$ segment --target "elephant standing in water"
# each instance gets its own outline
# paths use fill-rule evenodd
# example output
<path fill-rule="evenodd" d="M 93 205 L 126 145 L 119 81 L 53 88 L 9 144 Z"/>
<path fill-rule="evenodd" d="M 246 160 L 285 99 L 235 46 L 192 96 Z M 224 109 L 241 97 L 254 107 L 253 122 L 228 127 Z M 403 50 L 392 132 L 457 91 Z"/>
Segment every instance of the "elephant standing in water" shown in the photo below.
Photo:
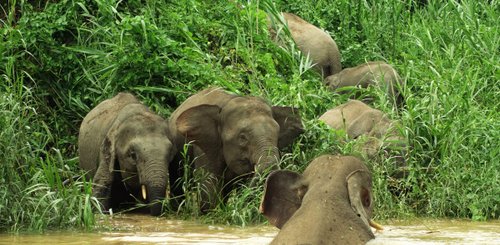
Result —
<path fill-rule="evenodd" d="M 288 170 L 280 170 L 272 172 L 266 180 L 265 189 L 261 203 L 260 212 L 274 225 L 280 229 L 279 233 L 270 244 L 363 244 L 374 238 L 371 228 L 382 229 L 379 225 L 371 220 L 373 203 L 372 198 L 372 181 L 370 172 L 363 162 L 353 156 L 344 156 L 322 155 L 311 162 L 302 175 Z"/>
<path fill-rule="evenodd" d="M 282 13 L 285 21 L 286 21 L 291 35 L 297 46 L 304 55 L 309 55 L 310 58 L 316 69 L 321 73 L 324 78 L 337 73 L 342 70 L 340 58 L 341 56 L 336 43 L 328 33 L 309 23 L 294 14 L 288 13 Z M 272 36 L 274 33 L 271 17 L 268 17 L 269 28 Z"/>
<path fill-rule="evenodd" d="M 270 170 L 279 168 L 280 154 L 278 148 L 284 147 L 291 143 L 297 136 L 303 132 L 303 126 L 297 110 L 290 107 L 271 106 L 260 98 L 248 96 L 239 96 L 230 94 L 219 88 L 208 88 L 190 97 L 173 112 L 170 118 L 170 131 L 175 132 L 174 141 L 176 146 L 181 149 L 185 143 L 192 142 L 195 159 L 194 164 L 195 172 L 200 171 L 209 175 L 199 180 L 205 188 L 201 198 L 201 211 L 215 208 L 218 194 L 220 194 L 223 186 L 239 176 L 248 176 L 254 173 L 260 174 Z"/>
<path fill-rule="evenodd" d="M 339 88 L 350 86 L 359 86 L 363 88 L 373 85 L 382 87 L 387 93 L 390 99 L 400 106 L 403 102 L 403 98 L 400 91 L 404 86 L 403 82 L 396 70 L 390 65 L 382 61 L 375 61 L 373 62 L 369 62 L 350 68 L 346 68 L 336 74 L 329 76 L 324 80 L 324 84 L 333 90 L 337 90 Z"/>
<path fill-rule="evenodd" d="M 351 100 L 346 103 L 329 110 L 322 115 L 319 120 L 324 122 L 331 127 L 337 130 L 345 130 L 352 140 L 364 135 L 368 136 L 362 145 L 361 152 L 369 158 L 375 157 L 381 148 L 386 148 L 393 157 L 395 157 L 399 167 L 405 166 L 405 159 L 407 144 L 406 138 L 402 135 L 398 129 L 398 123 L 391 120 L 381 111 L 373 108 L 358 100 Z"/>
<path fill-rule="evenodd" d="M 79 164 L 82 169 L 87 170 L 87 177 L 93 178 L 93 196 L 97 198 L 102 205 L 103 210 L 108 210 L 130 195 L 137 196 L 142 190 L 142 198 L 152 204 L 149 211 L 153 215 L 160 215 L 162 206 L 160 201 L 164 199 L 169 190 L 169 164 L 177 150 L 170 140 L 171 136 L 167 121 L 154 113 L 136 99 L 133 95 L 126 93 L 120 93 L 111 99 L 103 101 L 88 113 L 81 124 L 78 141 L 79 149 Z"/>

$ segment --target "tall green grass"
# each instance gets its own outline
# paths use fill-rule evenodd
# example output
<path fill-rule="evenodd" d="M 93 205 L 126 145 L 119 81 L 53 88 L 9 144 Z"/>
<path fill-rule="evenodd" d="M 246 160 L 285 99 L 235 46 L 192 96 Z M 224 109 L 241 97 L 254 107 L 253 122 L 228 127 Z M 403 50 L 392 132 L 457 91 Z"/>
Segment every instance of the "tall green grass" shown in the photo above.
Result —
<path fill-rule="evenodd" d="M 500 217 L 499 97 L 500 93 L 500 65 L 498 22 L 500 14 L 498 1 L 432 1 L 424 6 L 416 1 L 268 1 L 203 1 L 195 0 L 167 1 L 144 0 L 118 1 L 63 0 L 59 1 L 10 1 L 3 5 L 0 33 L 0 173 L 0 229 L 13 231 L 86 226 L 93 225 L 93 201 L 90 197 L 90 184 L 80 180 L 63 187 L 61 181 L 81 174 L 77 167 L 76 141 L 80 122 L 87 112 L 101 101 L 123 90 L 133 92 L 165 118 L 189 95 L 210 85 L 222 86 L 231 92 L 263 96 L 274 104 L 299 107 L 307 131 L 283 155 L 281 168 L 302 171 L 313 158 L 323 153 L 352 154 L 353 144 L 341 145 L 339 141 L 346 136 L 327 128 L 316 120 L 327 109 L 345 102 L 348 96 L 335 94 L 322 87 L 320 76 L 310 69 L 308 59 L 299 52 L 284 28 L 282 35 L 285 45 L 275 45 L 267 33 L 266 12 L 279 19 L 279 11 L 291 12 L 328 31 L 336 41 L 342 54 L 342 66 L 348 67 L 372 60 L 385 60 L 396 68 L 408 85 L 403 92 L 407 104 L 399 114 L 379 90 L 367 92 L 377 97 L 373 105 L 400 121 L 410 144 L 407 177 L 395 183 L 389 176 L 391 162 L 368 163 L 373 170 L 377 217 L 386 218 L 413 216 L 456 217 L 480 220 Z M 184 186 L 190 198 L 177 212 L 170 212 L 168 217 L 194 217 L 214 222 L 244 225 L 263 222 L 257 210 L 262 188 L 243 181 L 215 211 L 202 216 L 194 209 L 200 189 L 191 181 Z"/>
<path fill-rule="evenodd" d="M 32 90 L 24 85 L 24 79 L 30 79 L 23 74 L 7 73 L 1 78 L 4 83 L 0 92 L 0 126 L 2 130 L 0 134 L 0 161 L 1 165 L 0 170 L 0 230 L 14 231 L 27 230 L 41 231 L 51 228 L 57 229 L 71 227 L 91 227 L 94 223 L 94 217 L 90 206 L 95 202 L 91 197 L 90 183 L 78 180 L 63 187 L 63 179 L 72 177 L 76 172 L 71 166 L 75 165 L 75 160 L 62 155 L 60 150 L 49 145 L 54 136 L 43 120 L 43 116 L 38 114 Z"/>

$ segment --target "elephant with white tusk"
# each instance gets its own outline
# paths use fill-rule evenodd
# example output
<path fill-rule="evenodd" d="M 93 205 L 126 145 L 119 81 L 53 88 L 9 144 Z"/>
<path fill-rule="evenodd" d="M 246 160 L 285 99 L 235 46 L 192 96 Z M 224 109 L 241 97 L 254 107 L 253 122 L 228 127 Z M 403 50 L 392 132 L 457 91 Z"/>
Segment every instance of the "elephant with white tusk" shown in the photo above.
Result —
<path fill-rule="evenodd" d="M 141 196 L 146 201 L 151 203 L 150 211 L 151 215 L 160 215 L 162 207 L 161 201 L 165 199 L 170 187 L 169 164 L 176 153 L 176 148 L 172 143 L 168 124 L 166 120 L 151 111 L 131 94 L 127 93 L 120 93 L 113 98 L 103 101 L 88 113 L 81 124 L 78 141 L 79 149 L 79 164 L 81 168 L 88 171 L 87 176 L 93 180 L 93 196 L 99 200 L 104 211 L 113 207 L 111 198 L 124 199 L 123 195 L 134 195 L 138 200 Z M 116 193 L 120 188 L 125 189 L 127 193 Z"/>

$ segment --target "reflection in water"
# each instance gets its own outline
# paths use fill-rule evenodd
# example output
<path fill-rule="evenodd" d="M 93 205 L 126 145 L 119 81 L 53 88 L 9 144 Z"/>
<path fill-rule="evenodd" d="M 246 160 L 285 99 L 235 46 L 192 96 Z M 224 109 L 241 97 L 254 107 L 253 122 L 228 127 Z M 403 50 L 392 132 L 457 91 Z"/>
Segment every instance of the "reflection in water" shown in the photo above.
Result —
<path fill-rule="evenodd" d="M 164 218 L 157 218 L 146 215 L 138 215 L 129 214 L 125 215 L 105 216 L 100 224 L 108 231 L 83 233 L 79 232 L 53 232 L 46 234 L 15 235 L 7 234 L 0 234 L 0 244 L 104 244 L 268 244 L 278 232 L 276 228 L 269 226 L 238 227 L 218 225 L 206 225 L 188 221 L 168 220 Z M 486 222 L 478 222 L 447 220 L 418 219 L 410 221 L 390 221 L 382 222 L 386 230 L 375 233 L 377 239 L 373 240 L 368 244 L 500 244 L 500 221 Z"/>
<path fill-rule="evenodd" d="M 223 243 L 228 244 L 268 244 L 277 233 L 277 229 L 269 226 L 258 226 L 242 228 L 240 227 L 217 225 L 206 225 L 187 221 L 169 220 L 140 216 L 140 219 L 136 216 L 132 216 L 126 223 L 122 218 L 109 220 L 111 226 L 124 228 L 133 232 L 125 232 L 124 231 L 103 233 L 102 241 L 107 241 L 111 243 L 133 243 L 143 244 L 147 243 L 164 244 L 219 244 Z M 127 227 L 122 226 L 125 223 Z"/>

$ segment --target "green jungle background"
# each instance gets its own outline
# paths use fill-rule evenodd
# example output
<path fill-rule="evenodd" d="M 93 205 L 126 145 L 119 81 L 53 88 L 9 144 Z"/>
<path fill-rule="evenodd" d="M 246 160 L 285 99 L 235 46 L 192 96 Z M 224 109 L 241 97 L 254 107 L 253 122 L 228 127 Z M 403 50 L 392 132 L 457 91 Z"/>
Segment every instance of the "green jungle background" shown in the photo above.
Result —
<path fill-rule="evenodd" d="M 461 218 L 477 220 L 498 219 L 500 215 L 500 68 L 499 40 L 500 4 L 496 1 L 453 1 L 329 0 L 306 1 L 292 0 L 205 1 L 201 0 L 1 0 L 0 16 L 0 231 L 43 231 L 48 229 L 93 228 L 97 219 L 95 201 L 91 196 L 91 184 L 80 178 L 65 187 L 61 182 L 84 173 L 78 169 L 77 140 L 79 126 L 86 113 L 99 103 L 121 91 L 130 91 L 159 114 L 166 117 L 190 95 L 210 85 L 219 86 L 238 94 L 261 96 L 276 105 L 285 105 L 299 107 L 306 131 L 283 155 L 281 168 L 302 171 L 313 158 L 324 153 L 351 154 L 352 144 L 341 145 L 338 140 L 345 136 L 319 123 L 317 118 L 328 109 L 347 101 L 349 94 L 339 95 L 327 90 L 322 84 L 320 75 L 309 69 L 311 65 L 290 40 L 282 48 L 273 43 L 267 30 L 266 13 L 276 16 L 281 11 L 296 13 L 307 21 L 329 32 L 341 50 L 343 67 L 351 67 L 367 61 L 384 60 L 395 67 L 407 84 L 404 93 L 406 107 L 398 114 L 380 89 L 368 89 L 364 94 L 376 97 L 374 105 L 402 123 L 403 131 L 409 142 L 408 176 L 396 182 L 389 177 L 391 162 L 368 162 L 374 177 L 375 219 L 410 218 L 415 216 Z M 244 225 L 266 222 L 258 210 L 262 188 L 242 185 L 230 194 L 227 202 L 206 215 L 200 215 L 193 200 L 188 199 L 178 210 L 167 210 L 166 218 L 196 219 L 205 222 Z"/>

